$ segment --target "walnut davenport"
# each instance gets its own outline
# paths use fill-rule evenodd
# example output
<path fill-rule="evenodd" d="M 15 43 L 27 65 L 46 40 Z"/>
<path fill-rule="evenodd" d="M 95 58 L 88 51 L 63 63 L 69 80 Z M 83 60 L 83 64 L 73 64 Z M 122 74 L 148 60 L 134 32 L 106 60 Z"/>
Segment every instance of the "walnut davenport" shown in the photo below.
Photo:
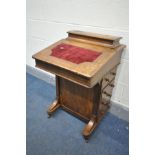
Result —
<path fill-rule="evenodd" d="M 57 42 L 42 50 L 33 56 L 36 63 L 36 67 L 56 75 L 56 98 L 54 102 L 50 105 L 47 111 L 49 118 L 59 107 L 79 118 L 87 123 L 82 132 L 82 134 L 86 141 L 87 141 L 103 117 L 106 113 L 110 106 L 110 101 L 112 93 L 114 86 L 114 81 L 116 74 L 117 67 L 120 62 L 122 52 L 125 47 L 125 45 L 120 44 L 119 41 L 121 37 L 110 36 L 108 35 L 103 35 L 79 31 L 68 31 L 68 37 Z M 85 62 L 78 64 L 62 59 L 49 55 L 51 54 L 51 49 L 63 43 L 103 53 L 92 62 Z"/>

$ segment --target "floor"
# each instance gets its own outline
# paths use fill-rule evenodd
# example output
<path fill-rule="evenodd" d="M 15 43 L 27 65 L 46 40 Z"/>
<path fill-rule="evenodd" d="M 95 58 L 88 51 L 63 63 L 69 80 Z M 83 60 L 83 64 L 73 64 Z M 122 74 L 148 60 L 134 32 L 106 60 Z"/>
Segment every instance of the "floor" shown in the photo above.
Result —
<path fill-rule="evenodd" d="M 85 125 L 85 123 L 69 114 L 61 110 L 56 111 L 50 119 L 47 118 L 47 114 L 46 112 L 47 108 L 51 102 L 55 99 L 55 87 L 27 73 L 27 88 L 26 92 L 27 102 L 27 122 L 27 155 L 129 155 L 129 149 L 128 147 L 129 143 L 129 126 L 128 122 L 122 120 L 110 113 L 108 113 L 101 122 L 88 143 L 85 143 L 81 135 L 82 130 Z"/>

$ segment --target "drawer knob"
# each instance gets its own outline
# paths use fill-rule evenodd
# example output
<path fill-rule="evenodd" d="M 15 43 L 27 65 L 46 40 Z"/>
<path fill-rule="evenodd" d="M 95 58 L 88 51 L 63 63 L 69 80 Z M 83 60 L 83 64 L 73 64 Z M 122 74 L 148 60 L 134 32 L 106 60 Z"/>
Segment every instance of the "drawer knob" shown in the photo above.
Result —
<path fill-rule="evenodd" d="M 112 75 L 116 75 L 116 73 L 115 72 L 111 72 Z"/>
<path fill-rule="evenodd" d="M 102 92 L 109 97 L 113 96 L 112 95 L 106 92 L 106 91 Z"/>
<path fill-rule="evenodd" d="M 107 78 L 105 78 L 105 81 L 109 82 L 111 81 Z"/>
<path fill-rule="evenodd" d="M 116 85 L 112 84 L 109 84 L 109 86 L 114 87 Z"/>
<path fill-rule="evenodd" d="M 104 105 L 105 105 L 109 103 L 105 101 L 101 103 L 103 104 Z"/>

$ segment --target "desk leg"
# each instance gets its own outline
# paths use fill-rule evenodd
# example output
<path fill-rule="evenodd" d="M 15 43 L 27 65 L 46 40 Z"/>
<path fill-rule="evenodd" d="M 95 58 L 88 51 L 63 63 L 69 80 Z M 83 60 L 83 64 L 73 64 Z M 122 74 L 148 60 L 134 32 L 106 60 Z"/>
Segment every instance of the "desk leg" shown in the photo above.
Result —
<path fill-rule="evenodd" d="M 96 116 L 92 117 L 88 123 L 83 130 L 82 135 L 83 133 L 83 136 L 87 143 L 88 141 L 88 140 L 91 134 L 97 125 L 96 118 L 94 117 Z"/>
<path fill-rule="evenodd" d="M 52 113 L 56 111 L 60 106 L 60 105 L 56 99 L 49 107 L 47 111 L 49 119 L 51 117 Z"/>
<path fill-rule="evenodd" d="M 49 119 L 51 117 L 52 113 L 56 111 L 60 106 L 59 95 L 60 94 L 59 91 L 60 87 L 59 84 L 60 86 L 59 82 L 59 78 L 60 77 L 56 76 L 56 99 L 49 107 L 47 111 L 48 117 Z"/>
<path fill-rule="evenodd" d="M 99 107 L 101 103 L 101 92 L 102 88 L 101 90 L 102 86 L 101 83 L 96 84 L 93 88 L 93 104 L 92 115 L 90 121 L 88 123 L 85 127 L 83 131 L 83 136 L 86 141 L 87 143 L 90 136 L 93 132 L 99 123 L 100 119 L 99 118 Z"/>

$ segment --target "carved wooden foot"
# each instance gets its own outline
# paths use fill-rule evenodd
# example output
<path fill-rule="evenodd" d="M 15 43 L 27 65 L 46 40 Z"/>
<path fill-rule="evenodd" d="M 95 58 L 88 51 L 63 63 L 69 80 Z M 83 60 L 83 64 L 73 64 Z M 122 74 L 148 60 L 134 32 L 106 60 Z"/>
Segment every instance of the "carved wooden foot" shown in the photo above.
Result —
<path fill-rule="evenodd" d="M 87 143 L 88 141 L 88 140 L 93 131 L 97 125 L 97 122 L 95 117 L 92 117 L 90 121 L 88 123 L 83 130 L 83 132 L 82 133 L 84 138 Z"/>
<path fill-rule="evenodd" d="M 56 99 L 49 107 L 47 111 L 48 115 L 48 118 L 50 118 L 53 112 L 55 112 L 60 106 L 60 105 Z"/>

